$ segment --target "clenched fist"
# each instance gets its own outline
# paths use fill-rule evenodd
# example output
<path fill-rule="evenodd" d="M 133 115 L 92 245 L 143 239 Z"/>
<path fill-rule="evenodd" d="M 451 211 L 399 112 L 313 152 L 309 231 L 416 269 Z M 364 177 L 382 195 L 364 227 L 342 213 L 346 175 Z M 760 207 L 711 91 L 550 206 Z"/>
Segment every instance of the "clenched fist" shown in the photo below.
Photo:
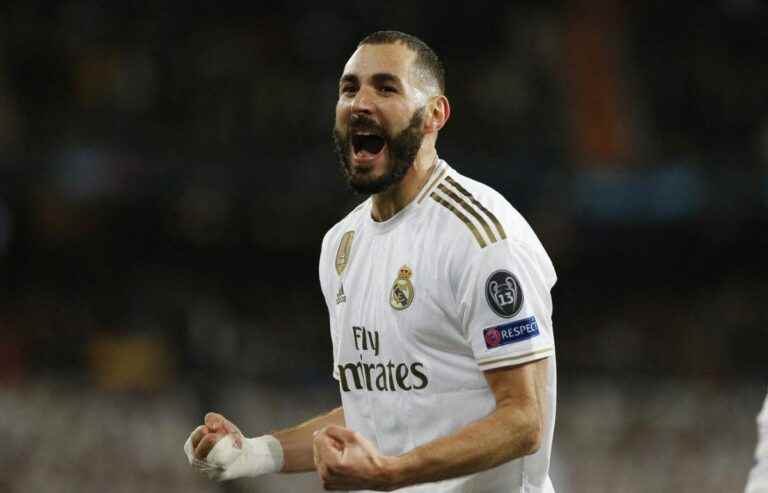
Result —
<path fill-rule="evenodd" d="M 244 477 L 252 477 L 268 473 L 277 472 L 283 467 L 283 452 L 279 441 L 270 435 L 247 439 L 236 426 L 222 415 L 215 413 L 207 413 L 203 425 L 197 427 L 189 436 L 184 446 L 184 450 L 192 467 L 205 474 L 211 479 L 220 481 Z"/>
<path fill-rule="evenodd" d="M 343 427 L 330 425 L 315 433 L 314 438 L 314 457 L 315 465 L 325 490 L 347 490 L 368 489 L 384 491 L 390 491 L 397 487 L 394 471 L 394 458 L 381 455 L 371 442 L 359 434 Z"/>

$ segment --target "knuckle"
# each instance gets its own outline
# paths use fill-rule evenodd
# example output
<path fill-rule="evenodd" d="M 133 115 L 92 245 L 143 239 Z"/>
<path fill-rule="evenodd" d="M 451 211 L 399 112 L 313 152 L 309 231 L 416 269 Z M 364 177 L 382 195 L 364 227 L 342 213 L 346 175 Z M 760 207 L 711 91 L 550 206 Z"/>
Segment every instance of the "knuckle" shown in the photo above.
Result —
<path fill-rule="evenodd" d="M 224 418 L 220 414 L 212 412 L 210 412 L 206 414 L 205 418 L 205 422 L 208 426 L 220 424 Z"/>
<path fill-rule="evenodd" d="M 337 463 L 332 463 L 334 464 L 328 464 L 327 467 L 327 471 L 329 476 L 333 476 L 340 475 L 344 473 L 344 469 L 342 465 Z"/>

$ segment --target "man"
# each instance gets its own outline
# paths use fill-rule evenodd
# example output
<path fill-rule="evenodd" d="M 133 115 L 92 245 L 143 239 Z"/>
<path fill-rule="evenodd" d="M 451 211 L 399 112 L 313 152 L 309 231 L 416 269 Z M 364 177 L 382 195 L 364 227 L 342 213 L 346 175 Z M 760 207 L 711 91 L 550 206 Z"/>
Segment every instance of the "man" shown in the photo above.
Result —
<path fill-rule="evenodd" d="M 395 490 L 441 492 L 554 492 L 548 473 L 555 414 L 555 361 L 550 290 L 556 279 L 552 263 L 528 224 L 501 195 L 484 185 L 463 176 L 437 157 L 435 141 L 450 115 L 442 65 L 432 50 L 416 37 L 387 30 L 366 37 L 348 61 L 340 80 L 334 134 L 336 149 L 351 187 L 371 196 L 325 235 L 320 258 L 320 282 L 329 311 L 334 357 L 333 375 L 339 382 L 343 406 L 299 426 L 253 439 L 244 438 L 234 425 L 218 414 L 207 414 L 205 422 L 190 435 L 185 448 L 192 464 L 215 479 L 226 479 L 267 473 L 317 470 L 326 490 Z"/>
<path fill-rule="evenodd" d="M 764 493 L 768 492 L 768 394 L 763 405 L 762 410 L 757 417 L 758 437 L 758 443 L 755 452 L 755 463 L 750 473 L 747 484 L 745 489 L 745 493 Z"/>

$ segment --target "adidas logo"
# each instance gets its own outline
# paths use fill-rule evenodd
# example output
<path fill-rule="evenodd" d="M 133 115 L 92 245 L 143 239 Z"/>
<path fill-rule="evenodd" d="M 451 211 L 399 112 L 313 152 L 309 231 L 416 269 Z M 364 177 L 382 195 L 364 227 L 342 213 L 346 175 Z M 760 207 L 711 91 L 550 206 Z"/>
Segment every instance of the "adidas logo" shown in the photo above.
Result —
<path fill-rule="evenodd" d="M 336 297 L 336 304 L 344 303 L 346 302 L 346 298 L 343 287 L 343 283 L 337 292 Z"/>

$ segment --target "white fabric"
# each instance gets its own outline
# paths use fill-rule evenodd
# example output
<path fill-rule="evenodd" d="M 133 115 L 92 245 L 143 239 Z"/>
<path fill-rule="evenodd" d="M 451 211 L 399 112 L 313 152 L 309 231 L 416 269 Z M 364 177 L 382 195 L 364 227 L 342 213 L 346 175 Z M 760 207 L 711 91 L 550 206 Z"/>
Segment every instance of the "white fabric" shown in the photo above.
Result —
<path fill-rule="evenodd" d="M 414 201 L 388 221 L 377 223 L 371 219 L 371 199 L 364 202 L 328 232 L 323 241 L 319 270 L 321 286 L 328 307 L 334 355 L 333 375 L 339 382 L 347 426 L 371 440 L 384 454 L 398 455 L 457 430 L 491 413 L 496 403 L 482 371 L 519 364 L 549 358 L 542 446 L 537 453 L 484 472 L 434 484 L 407 488 L 402 491 L 498 493 L 521 492 L 553 492 L 548 472 L 555 417 L 556 371 L 550 290 L 556 280 L 554 268 L 538 238 L 520 214 L 497 192 L 458 173 L 441 160 L 436 171 Z M 523 294 L 519 312 L 502 316 L 492 309 L 487 293 L 489 278 L 497 271 L 511 272 Z M 409 306 L 397 310 L 390 304 L 393 286 L 403 266 L 409 268 L 413 299 Z M 506 326 L 518 330 L 535 328 L 537 334 L 511 339 L 515 341 L 497 345 L 487 342 L 484 331 Z M 345 232 L 355 232 L 343 271 L 338 274 L 337 254 Z M 446 202 L 465 218 L 459 216 L 434 198 Z M 519 325 L 534 317 L 535 325 Z"/>
<path fill-rule="evenodd" d="M 745 489 L 745 493 L 768 493 L 768 395 L 767 395 L 760 413 L 757 418 L 758 438 L 758 442 L 755 453 L 755 464 L 752 469 Z"/>
<path fill-rule="evenodd" d="M 245 477 L 254 477 L 265 474 L 278 472 L 282 469 L 284 460 L 282 447 L 277 439 L 269 434 L 254 438 L 242 438 L 242 448 L 236 447 L 233 435 L 229 434 L 219 440 L 203 461 L 194 457 L 190 435 L 184 447 L 185 453 L 191 465 L 211 479 L 221 481 Z"/>

